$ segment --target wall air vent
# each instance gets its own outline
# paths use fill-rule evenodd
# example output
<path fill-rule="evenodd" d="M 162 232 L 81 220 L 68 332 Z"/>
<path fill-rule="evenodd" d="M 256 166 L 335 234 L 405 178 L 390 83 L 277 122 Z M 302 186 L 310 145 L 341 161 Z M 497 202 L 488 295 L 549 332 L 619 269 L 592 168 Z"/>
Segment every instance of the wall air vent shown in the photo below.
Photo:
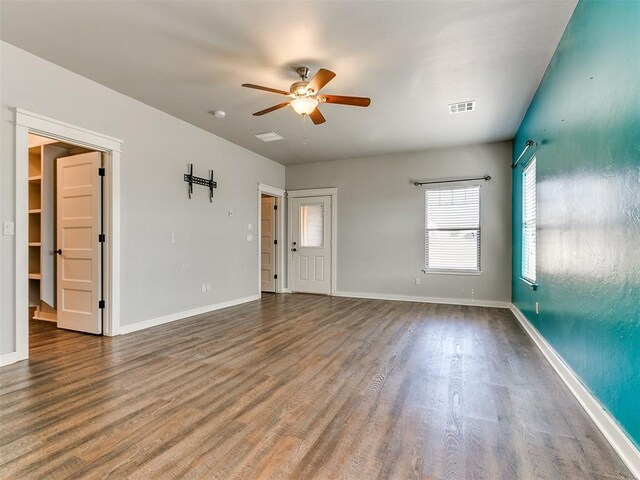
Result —
<path fill-rule="evenodd" d="M 452 114 L 466 112 L 475 110 L 475 100 L 469 101 L 453 103 L 448 105 L 449 113 Z"/>
<path fill-rule="evenodd" d="M 272 142 L 276 141 L 283 140 L 283 137 L 279 135 L 274 132 L 268 132 L 264 133 L 256 134 L 254 136 L 264 142 Z"/>

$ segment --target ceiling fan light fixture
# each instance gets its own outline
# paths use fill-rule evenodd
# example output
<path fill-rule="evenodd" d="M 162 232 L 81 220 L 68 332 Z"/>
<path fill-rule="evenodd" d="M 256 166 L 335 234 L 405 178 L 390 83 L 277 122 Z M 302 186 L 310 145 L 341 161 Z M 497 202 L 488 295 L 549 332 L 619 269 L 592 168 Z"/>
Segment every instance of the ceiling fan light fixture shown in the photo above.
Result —
<path fill-rule="evenodd" d="M 316 108 L 318 104 L 318 100 L 314 98 L 304 97 L 300 97 L 302 98 L 297 98 L 291 101 L 291 105 L 295 112 L 301 115 L 308 115 L 312 113 Z"/>
<path fill-rule="evenodd" d="M 307 81 L 310 73 L 308 67 L 301 67 L 296 70 L 301 79 L 290 85 L 289 92 L 282 90 L 249 83 L 242 84 L 243 87 L 269 92 L 287 97 L 287 101 L 253 113 L 253 116 L 259 117 L 290 106 L 298 114 L 304 117 L 308 116 L 314 125 L 324 124 L 326 120 L 318 107 L 319 103 L 327 104 L 346 105 L 361 107 L 368 107 L 371 102 L 370 98 L 338 95 L 320 95 L 319 92 L 337 75 L 333 72 L 323 68 L 318 70 L 311 80 Z"/>

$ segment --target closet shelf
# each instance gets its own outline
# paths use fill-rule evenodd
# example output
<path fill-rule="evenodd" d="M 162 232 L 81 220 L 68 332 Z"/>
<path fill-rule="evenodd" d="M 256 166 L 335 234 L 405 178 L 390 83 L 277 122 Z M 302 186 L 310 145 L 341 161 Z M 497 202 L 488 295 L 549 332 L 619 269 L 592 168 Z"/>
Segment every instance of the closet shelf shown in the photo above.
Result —
<path fill-rule="evenodd" d="M 55 269 L 56 256 L 50 249 L 55 241 L 55 220 L 56 216 L 55 203 L 55 178 L 56 164 L 55 159 L 63 155 L 69 155 L 67 149 L 57 145 L 56 140 L 52 142 L 39 136 L 29 134 L 30 141 L 40 143 L 28 149 L 28 163 L 27 167 L 28 183 L 28 197 L 26 206 L 28 222 L 27 234 L 25 240 L 28 246 L 28 298 L 31 306 L 36 306 L 32 318 L 56 322 L 57 317 L 55 308 L 46 303 L 47 298 L 56 300 Z M 47 270 L 52 270 L 49 276 Z"/>

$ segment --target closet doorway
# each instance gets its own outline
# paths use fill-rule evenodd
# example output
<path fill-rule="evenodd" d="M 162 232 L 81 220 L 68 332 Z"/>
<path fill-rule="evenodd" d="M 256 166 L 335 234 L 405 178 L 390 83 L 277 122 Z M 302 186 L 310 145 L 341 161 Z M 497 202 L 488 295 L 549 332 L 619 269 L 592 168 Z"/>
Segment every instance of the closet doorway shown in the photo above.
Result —
<path fill-rule="evenodd" d="M 283 251 L 284 245 L 284 225 L 282 208 L 284 204 L 284 190 L 259 183 L 258 191 L 258 294 L 267 293 L 283 293 L 283 283 L 282 273 L 285 269 L 284 265 L 285 255 Z"/>
<path fill-rule="evenodd" d="M 29 134 L 45 138 L 53 143 L 59 142 L 76 149 L 73 153 L 100 152 L 105 175 L 100 178 L 104 208 L 99 210 L 101 227 L 105 234 L 104 241 L 99 245 L 100 295 L 99 304 L 102 334 L 109 336 L 118 335 L 120 330 L 120 167 L 123 140 L 31 112 L 15 106 L 15 242 L 15 280 L 14 351 L 7 355 L 7 363 L 29 359 L 29 304 L 40 304 L 29 297 L 31 281 L 29 277 L 30 269 L 29 222 L 37 222 L 29 219 L 30 201 L 30 188 L 34 190 L 33 195 L 43 194 L 42 190 L 35 192 L 36 188 L 28 186 L 37 180 L 30 181 L 29 162 Z M 69 293 L 78 301 L 80 296 L 88 296 L 79 289 Z M 87 269 L 87 261 L 78 261 L 74 267 Z M 52 305 L 56 312 L 56 325 L 61 317 L 60 310 Z M 36 273 L 35 268 L 31 266 L 31 273 Z M 57 250 L 65 248 L 55 245 Z M 91 202 L 85 202 L 83 208 Z"/>
<path fill-rule="evenodd" d="M 29 133 L 28 138 L 28 272 L 29 320 L 55 322 L 59 328 L 94 334 L 103 334 L 103 295 L 104 236 L 103 227 L 103 156 L 101 152 L 43 136 Z"/>
<path fill-rule="evenodd" d="M 276 293 L 277 267 L 277 242 L 278 244 L 276 224 L 278 212 L 278 208 L 275 197 L 262 194 L 261 203 L 261 292 Z"/>

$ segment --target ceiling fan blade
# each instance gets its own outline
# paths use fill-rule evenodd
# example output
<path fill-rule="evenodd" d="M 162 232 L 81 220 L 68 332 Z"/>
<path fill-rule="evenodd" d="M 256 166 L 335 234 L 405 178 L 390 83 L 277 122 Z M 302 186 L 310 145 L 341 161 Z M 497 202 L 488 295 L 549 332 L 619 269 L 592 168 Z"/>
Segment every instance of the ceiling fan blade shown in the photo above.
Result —
<path fill-rule="evenodd" d="M 317 93 L 337 75 L 333 72 L 325 69 L 320 69 L 314 76 L 307 85 L 307 89 L 313 90 L 316 94 Z"/>
<path fill-rule="evenodd" d="M 288 106 L 291 102 L 285 102 L 280 104 L 279 104 L 260 111 L 253 113 L 253 116 L 261 116 L 263 115 Z"/>
<path fill-rule="evenodd" d="M 325 118 L 317 107 L 309 114 L 309 116 L 315 125 L 318 125 L 323 123 L 327 120 Z"/>
<path fill-rule="evenodd" d="M 243 87 L 255 89 L 283 95 L 289 95 L 289 92 L 286 92 L 286 91 L 258 85 L 245 83 L 246 84 L 242 84 Z"/>
<path fill-rule="evenodd" d="M 354 97 L 350 96 L 330 95 L 321 95 L 325 99 L 325 103 L 341 104 L 354 106 L 365 107 L 369 106 L 371 102 L 371 99 L 366 97 Z"/>

